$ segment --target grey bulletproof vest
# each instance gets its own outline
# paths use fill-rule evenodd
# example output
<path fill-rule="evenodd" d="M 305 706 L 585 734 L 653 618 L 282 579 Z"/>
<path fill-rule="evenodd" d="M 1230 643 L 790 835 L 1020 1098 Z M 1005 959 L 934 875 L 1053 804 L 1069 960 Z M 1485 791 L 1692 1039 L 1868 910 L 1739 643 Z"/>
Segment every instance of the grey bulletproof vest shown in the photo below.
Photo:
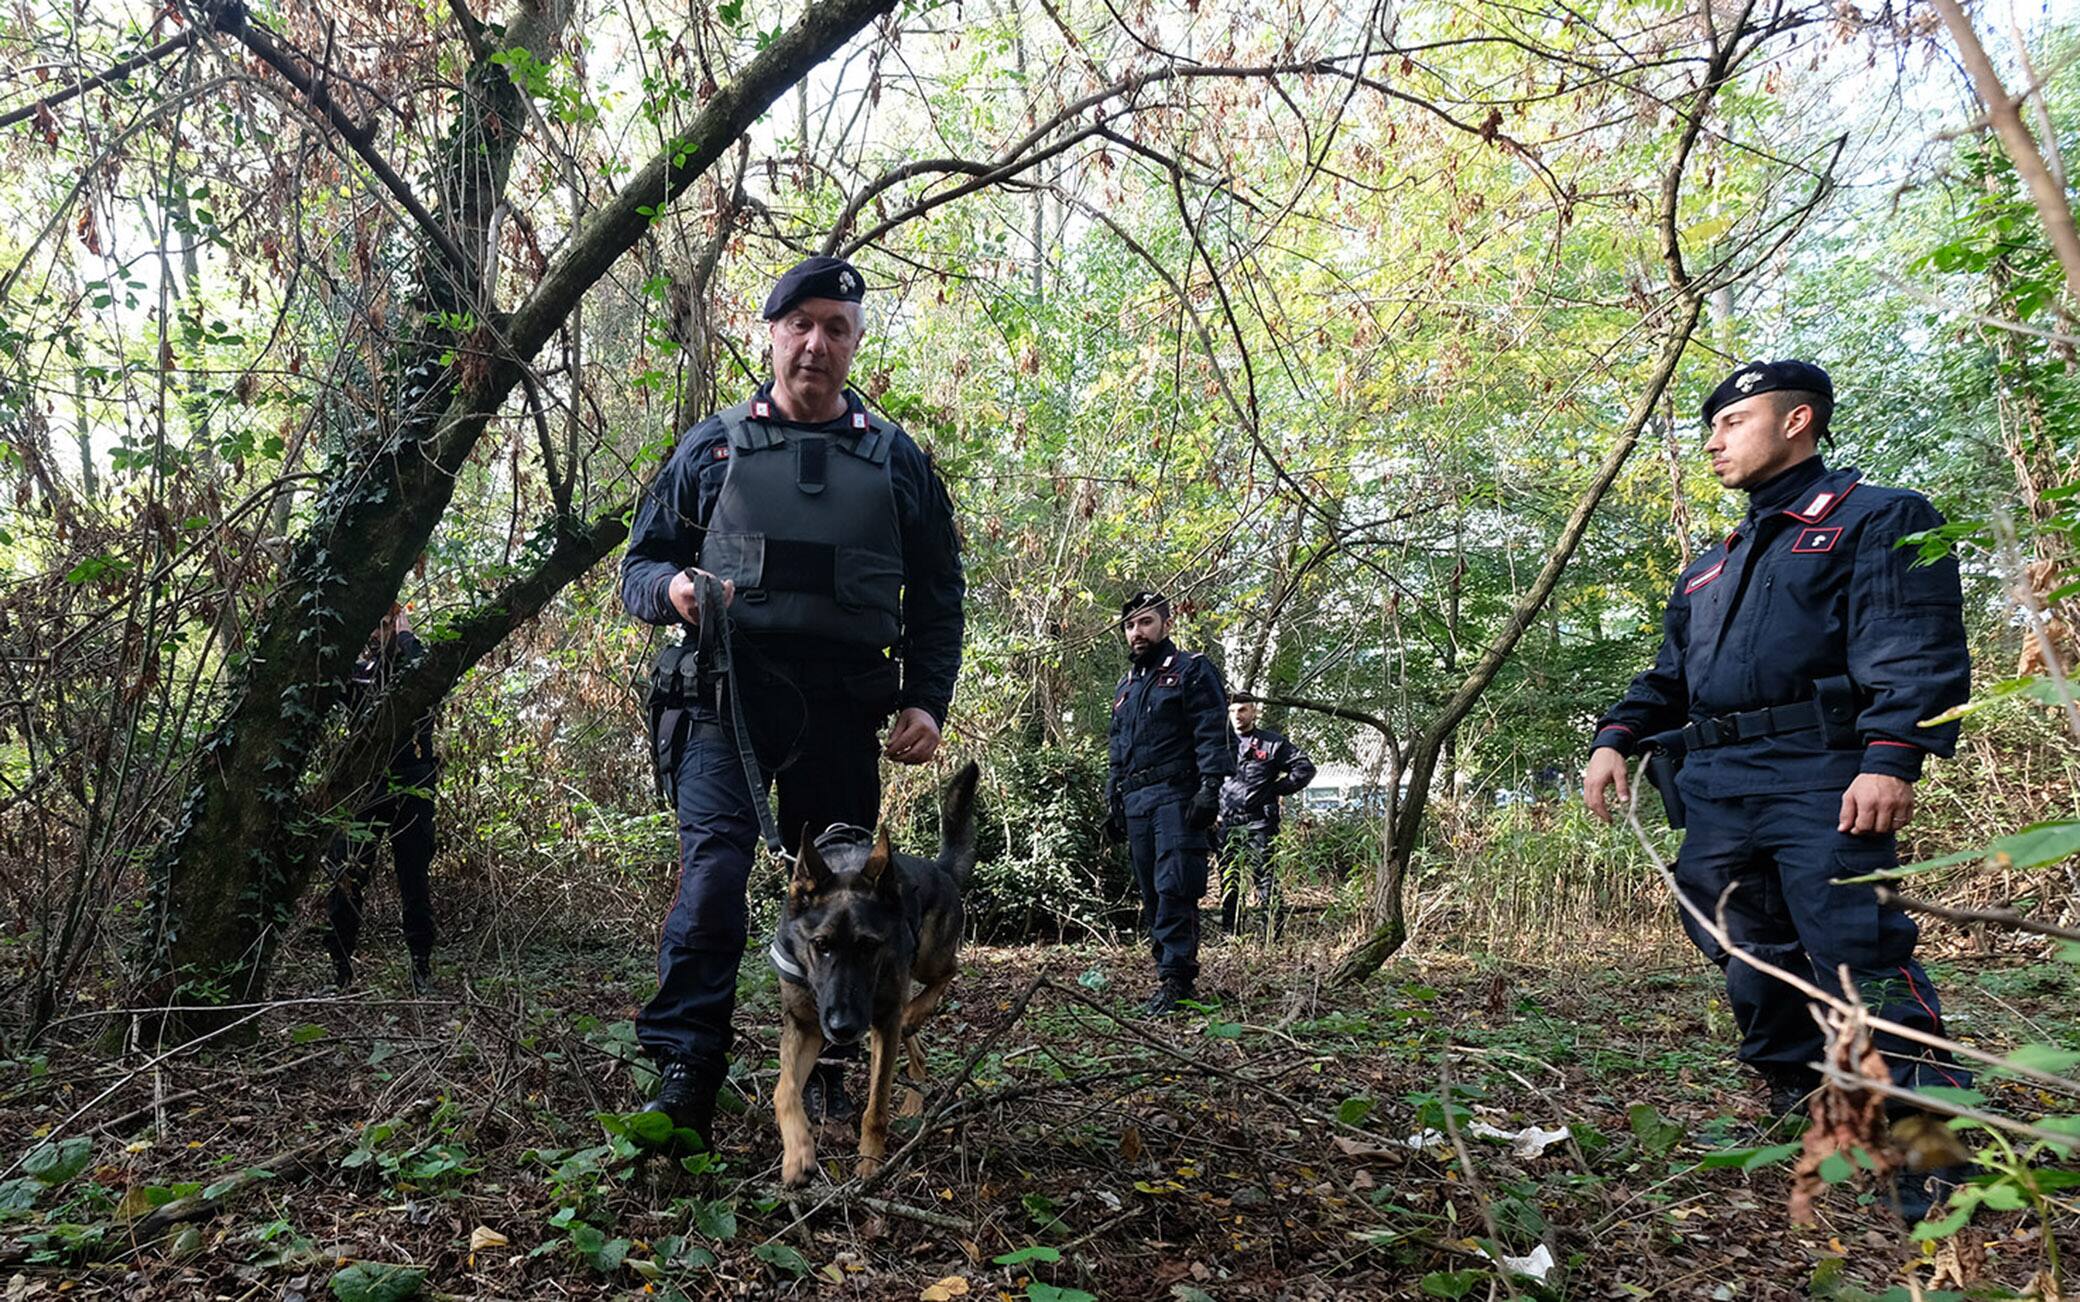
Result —
<path fill-rule="evenodd" d="M 720 415 L 729 442 L 729 466 L 708 523 L 698 562 L 702 569 L 736 583 L 736 597 L 729 611 L 737 626 L 752 632 L 790 633 L 880 649 L 899 640 L 903 569 L 900 530 L 889 462 L 893 430 L 870 416 L 854 412 L 852 429 L 841 433 L 812 432 L 778 425 L 767 402 L 732 407 Z"/>

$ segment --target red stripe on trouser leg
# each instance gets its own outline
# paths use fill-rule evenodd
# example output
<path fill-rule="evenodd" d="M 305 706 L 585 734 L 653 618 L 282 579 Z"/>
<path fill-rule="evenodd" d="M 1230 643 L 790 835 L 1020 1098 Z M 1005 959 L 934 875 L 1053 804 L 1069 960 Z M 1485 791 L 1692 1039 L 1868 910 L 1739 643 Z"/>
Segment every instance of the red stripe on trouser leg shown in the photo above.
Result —
<path fill-rule="evenodd" d="M 1935 1034 L 1945 1035 L 1940 1017 L 1930 1006 L 1919 990 L 1908 967 L 1902 964 L 1899 969 L 1916 1001 L 1929 1017 Z M 1958 1085 L 1957 1077 L 1941 1064 L 1930 1061 L 1928 1065 L 1941 1072 L 1953 1088 Z"/>

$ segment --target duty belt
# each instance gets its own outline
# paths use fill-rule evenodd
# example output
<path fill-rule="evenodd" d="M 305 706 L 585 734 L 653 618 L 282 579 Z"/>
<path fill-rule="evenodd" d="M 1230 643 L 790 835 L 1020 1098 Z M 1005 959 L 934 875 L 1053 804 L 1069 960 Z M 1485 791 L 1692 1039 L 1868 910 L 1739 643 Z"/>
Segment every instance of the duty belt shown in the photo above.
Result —
<path fill-rule="evenodd" d="M 1132 771 L 1122 782 L 1119 789 L 1122 795 L 1182 777 L 1188 777 L 1197 771 L 1195 761 L 1181 759 Z"/>
<path fill-rule="evenodd" d="M 1764 707 L 1759 709 L 1691 721 L 1678 731 L 1685 750 L 1692 752 L 1780 735 L 1823 728 L 1825 722 L 1821 702 L 1815 699 L 1792 704 Z"/>

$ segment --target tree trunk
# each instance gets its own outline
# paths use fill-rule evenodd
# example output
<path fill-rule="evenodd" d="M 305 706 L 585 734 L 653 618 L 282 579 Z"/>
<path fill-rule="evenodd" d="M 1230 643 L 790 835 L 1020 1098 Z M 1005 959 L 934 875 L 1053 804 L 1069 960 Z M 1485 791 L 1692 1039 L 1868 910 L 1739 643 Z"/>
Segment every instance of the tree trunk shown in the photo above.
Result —
<path fill-rule="evenodd" d="M 1406 876 L 1421 831 L 1433 776 L 1446 742 L 1500 670 L 1557 585 L 1603 497 L 1619 475 L 1669 382 L 1701 316 L 1701 302 L 1694 296 L 1684 296 L 1646 386 L 1635 399 L 1615 443 L 1580 498 L 1539 575 L 1516 604 L 1504 626 L 1435 720 L 1422 732 L 1406 756 L 1407 793 L 1388 792 L 1395 806 L 1390 839 L 1373 894 L 1373 932 L 1339 962 L 1329 978 L 1332 985 L 1349 985 L 1368 979 L 1407 939 L 1402 895 Z"/>
<path fill-rule="evenodd" d="M 139 993 L 149 1001 L 198 1005 L 248 999 L 264 992 L 271 961 L 309 874 L 301 781 L 356 654 L 442 517 L 458 474 L 530 359 L 572 313 L 584 294 L 642 235 L 656 214 L 701 176 L 783 92 L 891 5 L 893 0 L 823 0 L 770 45 L 580 231 L 523 305 L 504 321 L 476 301 L 480 267 L 458 265 L 442 247 L 480 250 L 527 117 L 518 92 L 501 67 L 482 60 L 470 71 L 465 106 L 437 175 L 445 187 L 443 242 L 429 236 L 420 269 L 426 309 L 480 322 L 463 331 L 427 325 L 409 337 L 389 366 L 395 428 L 377 432 L 353 472 L 327 488 L 258 627 L 225 714 L 202 745 L 196 785 L 153 863 L 152 916 Z M 530 599 L 536 605 L 618 540 L 618 519 L 559 551 L 564 559 L 528 577 L 544 584 L 503 610 L 487 608 L 438 673 L 414 674 L 428 693 L 441 689 L 509 630 Z M 570 13 L 558 0 L 513 21 L 503 42 L 548 58 Z M 219 1024 L 207 1009 L 174 1011 L 160 1029 L 177 1037 Z M 394 707 L 400 718 L 416 718 L 400 691 Z M 241 31 L 240 39 L 259 51 L 266 37 Z"/>

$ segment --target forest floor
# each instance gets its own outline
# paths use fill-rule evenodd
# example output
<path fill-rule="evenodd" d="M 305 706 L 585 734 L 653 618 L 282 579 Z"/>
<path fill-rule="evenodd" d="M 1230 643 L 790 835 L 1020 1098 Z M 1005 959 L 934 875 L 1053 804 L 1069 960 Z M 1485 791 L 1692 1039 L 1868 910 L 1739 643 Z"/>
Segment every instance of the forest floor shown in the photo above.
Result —
<path fill-rule="evenodd" d="M 64 1296 L 271 1299 L 448 1296 L 487 1298 L 675 1296 L 1075 1299 L 1471 1297 L 1852 1299 L 1939 1285 L 2024 1287 L 2046 1264 L 2041 1220 L 1987 1213 L 1940 1255 L 1911 1242 L 1898 1218 L 1852 1181 L 1828 1190 L 1812 1228 L 1790 1223 L 1784 1163 L 1744 1172 L 1726 1152 L 1763 1146 L 1761 1098 L 1736 1068 L 1715 975 L 1684 948 L 1574 944 L 1534 965 L 1417 949 L 1355 994 L 1324 990 L 1330 940 L 1305 934 L 1277 945 L 1209 940 L 1203 988 L 1219 1008 L 1151 1023 L 1131 1014 L 1150 984 L 1144 954 L 1126 946 L 969 947 L 951 1000 L 925 1034 L 933 1072 L 925 1119 L 897 1121 L 891 1168 L 870 1191 L 849 1182 L 849 1133 L 824 1133 L 825 1176 L 796 1196 L 775 1188 L 779 1145 L 769 1104 L 777 1041 L 771 973 L 745 963 L 734 1098 L 712 1158 L 638 1157 L 616 1114 L 642 1102 L 629 1017 L 652 978 L 639 947 L 534 947 L 519 964 L 445 962 L 443 998 L 405 999 L 402 965 L 371 962 L 365 991 L 338 998 L 318 990 L 254 1012 L 254 1043 L 114 1063 L 95 1052 L 96 1018 L 59 1027 L 43 1054 L 0 1079 L 0 1118 L 51 1183 L 25 1178 L 18 1153 L 0 1182 L 0 1300 Z M 1984 1044 L 2074 1039 L 2075 969 L 2067 964 L 1978 955 L 1933 965 L 1955 1032 Z M 1498 1279 L 1476 1241 L 1493 1237 L 1508 1257 L 1552 1257 L 1545 1285 Z M 2057 1247 L 2080 1248 L 2080 1226 L 2060 1224 Z"/>

